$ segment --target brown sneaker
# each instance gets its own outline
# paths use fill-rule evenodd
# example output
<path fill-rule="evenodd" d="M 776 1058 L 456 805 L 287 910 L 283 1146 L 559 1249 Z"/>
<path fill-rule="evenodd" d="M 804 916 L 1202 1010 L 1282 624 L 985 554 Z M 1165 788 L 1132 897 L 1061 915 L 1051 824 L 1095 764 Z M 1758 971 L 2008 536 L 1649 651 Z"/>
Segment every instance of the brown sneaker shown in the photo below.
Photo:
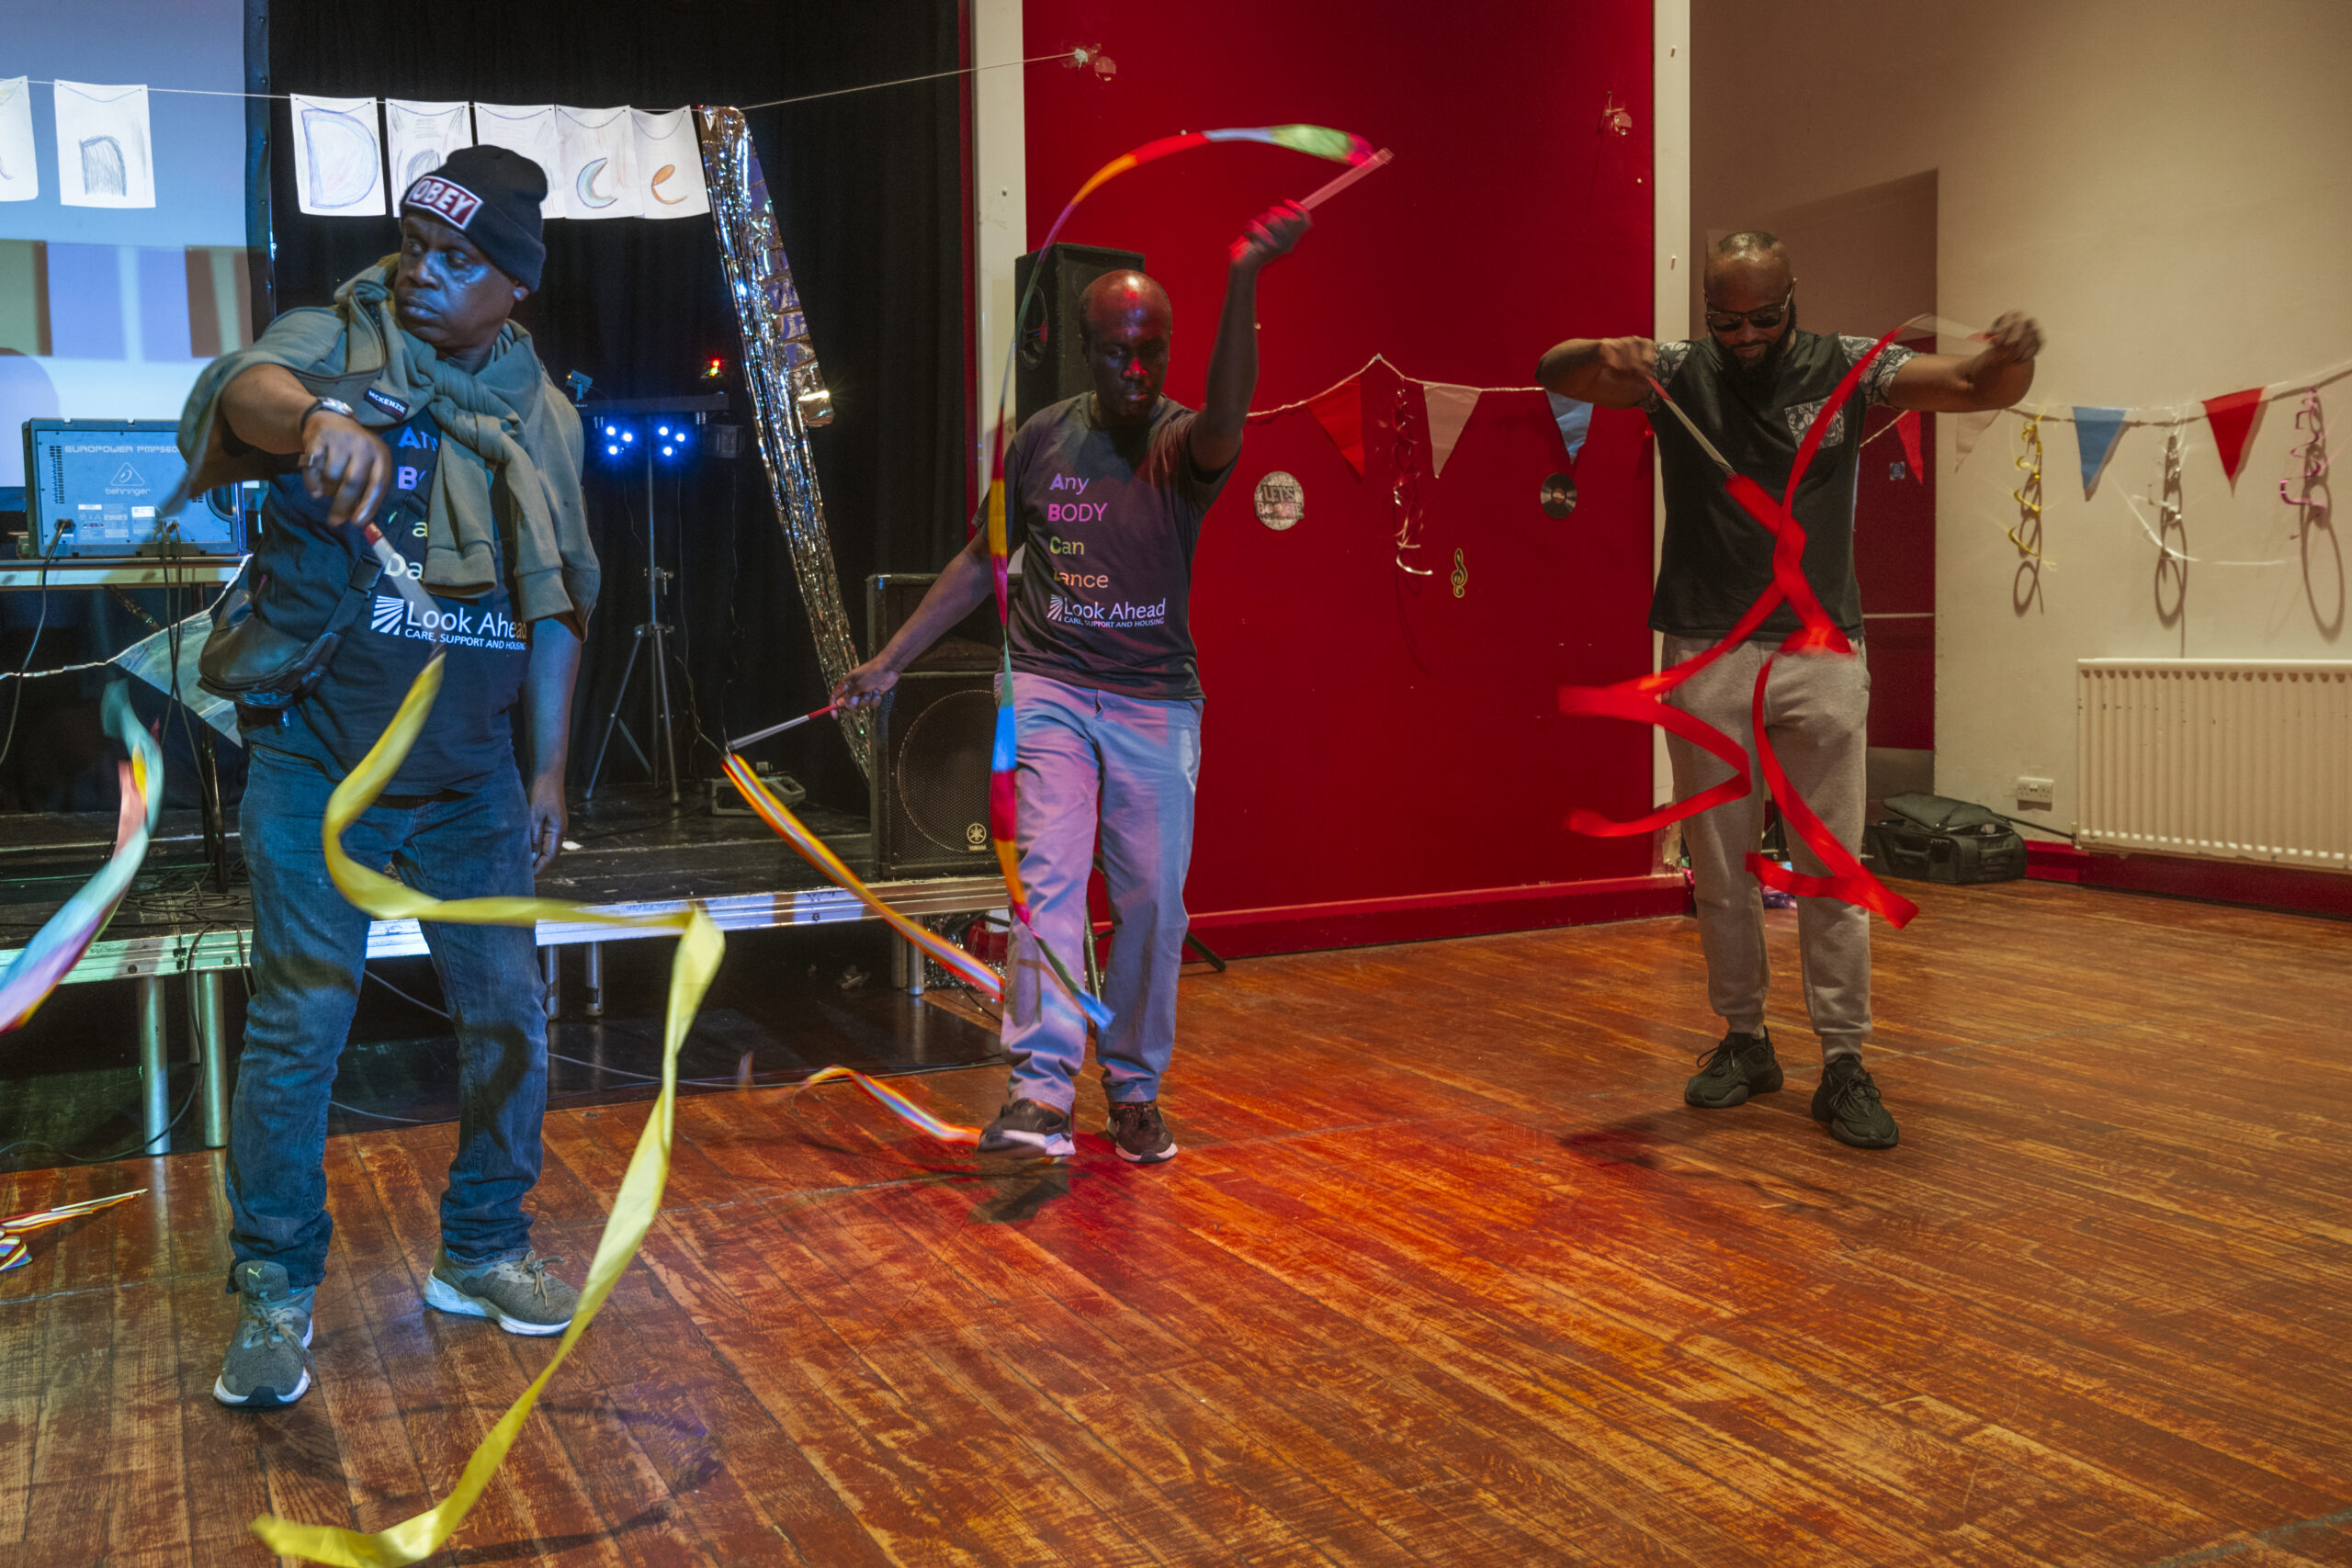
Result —
<path fill-rule="evenodd" d="M 1179 1151 L 1155 1100 L 1111 1104 L 1107 1134 L 1120 1157 L 1131 1163 L 1143 1164 L 1159 1163 L 1172 1158 Z"/>

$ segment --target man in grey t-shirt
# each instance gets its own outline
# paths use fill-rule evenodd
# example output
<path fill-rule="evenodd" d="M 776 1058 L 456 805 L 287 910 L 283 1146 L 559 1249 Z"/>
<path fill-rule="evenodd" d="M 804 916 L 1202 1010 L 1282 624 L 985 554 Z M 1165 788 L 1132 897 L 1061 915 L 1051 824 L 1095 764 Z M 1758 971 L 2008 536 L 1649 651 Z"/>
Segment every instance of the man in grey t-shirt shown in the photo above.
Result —
<path fill-rule="evenodd" d="M 1203 701 L 1188 615 L 1192 560 L 1203 519 L 1237 462 L 1257 372 L 1254 280 L 1263 265 L 1288 252 L 1311 224 L 1304 209 L 1287 202 L 1261 216 L 1236 243 L 1202 411 L 1188 411 L 1162 396 L 1173 325 L 1170 306 L 1159 285 L 1136 271 L 1099 277 L 1080 300 L 1091 390 L 1037 412 L 1007 451 L 1008 533 L 1026 552 L 1008 630 L 1017 723 L 1021 873 L 1039 935 L 1061 955 L 1080 951 L 1097 835 L 1117 932 L 1102 990 L 1114 1021 L 1097 1033 L 1114 1150 L 1132 1164 L 1159 1163 L 1178 1152 L 1157 1102 L 1172 1048 L 1177 980 L 1187 921 L 1181 897 L 1191 850 Z M 1075 1152 L 1070 1118 L 1086 1045 L 1087 1020 L 1057 987 L 1027 931 L 1015 931 L 1002 1040 L 1013 1065 L 1004 1109 L 983 1133 L 982 1150 L 1028 1149 L 1058 1158 Z M 990 594 L 991 571 L 984 531 L 950 562 L 890 644 L 841 682 L 834 699 L 857 706 L 876 701 L 917 655 Z"/>
<path fill-rule="evenodd" d="M 1871 342 L 1817 335 L 1796 328 L 1796 285 L 1784 247 L 1771 234 L 1753 231 L 1729 234 L 1712 249 L 1703 276 L 1707 336 L 1687 344 L 1655 344 L 1646 338 L 1569 339 L 1542 355 L 1537 378 L 1549 390 L 1590 402 L 1650 412 L 1660 458 L 1667 522 L 1649 625 L 1663 634 L 1666 666 L 1694 660 L 1724 637 L 1771 582 L 1773 539 L 1728 497 L 1713 460 L 1679 420 L 1665 417 L 1653 383 L 1662 387 L 1727 461 L 1778 498 L 1787 487 L 1803 434 Z M 1968 358 L 1890 348 L 1869 367 L 1847 406 L 1832 412 L 1792 502 L 1807 539 L 1800 568 L 1829 617 L 1854 641 L 1853 658 L 1811 654 L 1776 661 L 1760 705 L 1753 693 L 1763 662 L 1798 621 L 1784 604 L 1747 640 L 1679 688 L 1671 700 L 1753 752 L 1758 716 L 1794 788 L 1850 852 L 1859 847 L 1864 810 L 1869 679 L 1852 553 L 1853 509 L 1863 412 L 1879 401 L 1907 410 L 1962 412 L 2008 408 L 2030 389 L 2041 338 L 2035 322 L 2013 311 L 1995 321 L 1983 351 Z M 1689 818 L 1685 827 L 1712 1004 L 1727 1032 L 1686 1086 L 1686 1103 L 1700 1109 L 1728 1109 L 1784 1082 L 1764 1017 L 1769 978 L 1759 888 L 1745 862 L 1760 841 L 1765 797 L 1760 786 Z M 1865 1149 L 1894 1146 L 1899 1132 L 1860 1056 L 1871 1030 L 1869 913 L 1831 897 L 1799 899 L 1799 943 L 1809 1016 L 1825 1056 L 1812 1112 L 1839 1142 Z M 1686 798 L 1731 776 L 1731 769 L 1687 740 L 1668 736 L 1677 796 Z M 1796 871 L 1817 876 L 1826 869 L 1801 841 L 1790 845 Z"/>

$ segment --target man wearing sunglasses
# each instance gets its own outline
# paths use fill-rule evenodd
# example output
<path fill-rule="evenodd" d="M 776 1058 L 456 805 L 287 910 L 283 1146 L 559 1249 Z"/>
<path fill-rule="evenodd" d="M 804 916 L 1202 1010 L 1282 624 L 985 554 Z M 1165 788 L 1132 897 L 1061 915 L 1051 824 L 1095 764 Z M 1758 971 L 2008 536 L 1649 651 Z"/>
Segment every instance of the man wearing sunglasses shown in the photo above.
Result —
<path fill-rule="evenodd" d="M 1661 387 L 1736 470 L 1781 497 L 1806 428 L 1873 340 L 1799 331 L 1795 282 L 1785 249 L 1772 234 L 1751 231 L 1730 234 L 1712 247 L 1703 276 L 1707 335 L 1692 342 L 1660 344 L 1642 337 L 1567 340 L 1542 355 L 1537 379 L 1551 391 L 1606 407 L 1644 409 L 1657 437 L 1667 519 L 1649 626 L 1664 635 L 1663 662 L 1679 665 L 1717 644 L 1771 582 L 1772 538 L 1724 491 L 1722 472 L 1699 441 L 1661 406 Z M 2011 407 L 2030 389 L 2041 338 L 2036 322 L 2013 311 L 1998 317 L 1974 356 L 1924 355 L 1892 345 L 1871 363 L 1846 406 L 1832 410 L 1792 503 L 1807 536 L 1802 569 L 1826 611 L 1854 646 L 1854 656 L 1795 655 L 1775 663 L 1762 705 L 1766 732 L 1794 788 L 1849 851 L 1859 848 L 1864 811 L 1869 680 L 1851 542 L 1862 416 L 1873 403 L 1928 412 L 1975 412 Z M 1744 859 L 1760 841 L 1766 796 L 1760 787 L 1685 821 L 1711 1003 L 1727 1029 L 1685 1089 L 1689 1105 L 1726 1109 L 1783 1084 L 1765 1018 L 1769 970 L 1758 886 Z M 1871 1029 L 1868 911 L 1837 899 L 1799 899 L 1800 950 L 1809 1018 L 1824 1051 L 1824 1071 L 1811 1111 L 1838 1141 L 1865 1149 L 1894 1146 L 1899 1132 L 1860 1056 Z M 1679 688 L 1670 700 L 1753 751 L 1753 692 L 1761 664 L 1800 623 L 1784 603 L 1745 642 Z M 1677 796 L 1687 797 L 1730 777 L 1730 768 L 1687 740 L 1668 737 Z M 1790 844 L 1795 870 L 1812 875 L 1826 871 L 1799 840 Z"/>

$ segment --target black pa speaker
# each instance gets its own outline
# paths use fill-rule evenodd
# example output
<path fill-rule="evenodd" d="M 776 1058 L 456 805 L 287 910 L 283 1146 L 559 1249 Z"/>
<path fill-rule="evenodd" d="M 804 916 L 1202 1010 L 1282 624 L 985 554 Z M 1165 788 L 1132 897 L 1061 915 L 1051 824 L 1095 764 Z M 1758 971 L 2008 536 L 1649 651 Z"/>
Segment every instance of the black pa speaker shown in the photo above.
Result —
<path fill-rule="evenodd" d="M 1095 246 L 1057 243 L 1042 252 L 1026 254 L 1016 260 L 1015 303 L 1027 295 L 1031 277 L 1039 272 L 1036 295 L 1019 323 L 1014 391 L 1016 426 L 1042 408 L 1089 390 L 1091 384 L 1082 352 L 1080 297 L 1093 281 L 1108 272 L 1144 269 L 1143 254 Z"/>
<path fill-rule="evenodd" d="M 870 792 L 876 875 L 883 877 L 975 874 L 993 866 L 989 830 L 988 785 L 995 718 L 993 682 L 1003 639 L 991 596 L 910 664 L 879 707 Z M 882 647 L 912 613 L 935 579 L 933 574 L 877 574 L 868 579 L 869 655 Z"/>

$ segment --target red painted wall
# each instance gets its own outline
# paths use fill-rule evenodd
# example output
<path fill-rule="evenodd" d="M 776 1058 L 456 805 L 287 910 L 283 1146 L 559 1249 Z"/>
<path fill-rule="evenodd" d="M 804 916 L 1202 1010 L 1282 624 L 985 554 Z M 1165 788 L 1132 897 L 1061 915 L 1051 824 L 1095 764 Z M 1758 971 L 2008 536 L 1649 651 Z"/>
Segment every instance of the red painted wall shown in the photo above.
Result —
<path fill-rule="evenodd" d="M 1536 504 L 1544 477 L 1571 468 L 1542 393 L 1488 394 L 1439 478 L 1423 440 L 1396 434 L 1400 392 L 1408 433 L 1423 429 L 1419 392 L 1383 371 L 1365 381 L 1366 471 L 1359 478 L 1306 411 L 1257 423 L 1198 555 L 1193 612 L 1208 696 L 1191 906 L 1204 931 L 1269 924 L 1241 911 L 1634 877 L 1647 872 L 1648 841 L 1578 839 L 1561 827 L 1572 802 L 1632 816 L 1649 805 L 1649 734 L 1557 714 L 1558 685 L 1621 679 L 1646 669 L 1651 511 L 1645 425 L 1638 415 L 1601 413 L 1574 470 L 1580 503 L 1557 522 Z M 1261 410 L 1317 393 L 1381 354 L 1410 377 L 1489 387 L 1526 387 L 1540 349 L 1566 335 L 1649 331 L 1652 251 L 1648 0 L 1270 6 L 1222 0 L 1148 8 L 1097 0 L 1029 0 L 1025 53 L 1097 43 L 1118 63 L 1114 79 L 1041 67 L 1027 77 L 1027 173 L 1033 240 L 1091 170 L 1131 145 L 1180 130 L 1301 120 L 1355 130 L 1397 159 L 1324 209 L 1299 250 L 1261 282 Z M 1140 250 L 1175 300 L 1178 332 L 1170 393 L 1196 407 L 1223 286 L 1226 244 L 1250 215 L 1323 183 L 1335 167 L 1270 147 L 1227 146 L 1192 152 L 1126 175 L 1089 200 L 1065 237 Z M 1273 468 L 1295 474 L 1306 490 L 1306 520 L 1280 534 L 1255 520 L 1253 487 Z M 1399 467 L 1420 497 L 1419 578 L 1396 567 Z M 1533 923 L 1566 918 L 1560 900 L 1489 900 Z M 1609 95 L 1633 116 L 1629 136 L 1600 129 Z"/>
<path fill-rule="evenodd" d="M 1914 474 L 1894 425 L 1896 412 L 1883 406 L 1870 411 L 1865 421 L 1866 443 L 1857 478 L 1855 558 L 1864 613 L 1872 689 L 1868 738 L 1870 746 L 1932 750 L 1935 744 L 1935 678 L 1936 415 L 1919 414 L 1924 472 Z M 1933 339 L 1911 345 L 1933 354 Z"/>

